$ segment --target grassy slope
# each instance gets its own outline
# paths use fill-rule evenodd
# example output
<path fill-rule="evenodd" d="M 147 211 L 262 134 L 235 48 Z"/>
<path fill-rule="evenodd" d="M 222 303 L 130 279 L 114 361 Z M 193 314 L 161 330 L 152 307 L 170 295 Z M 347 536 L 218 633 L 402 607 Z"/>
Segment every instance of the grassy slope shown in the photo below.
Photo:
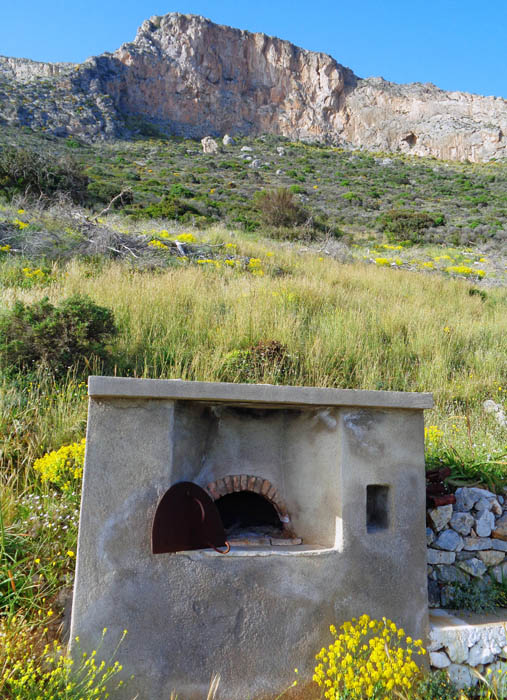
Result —
<path fill-rule="evenodd" d="M 502 474 L 505 466 L 490 461 L 506 452 L 506 436 L 492 415 L 481 409 L 485 398 L 503 403 L 507 382 L 506 293 L 500 235 L 505 226 L 505 165 L 476 166 L 395 159 L 396 167 L 380 166 L 363 154 L 344 154 L 314 147 L 289 146 L 292 160 L 310 158 L 311 164 L 298 163 L 299 170 L 334 160 L 328 171 L 300 174 L 306 182 L 274 175 L 274 168 L 254 172 L 246 167 L 213 167 L 223 158 L 202 157 L 196 144 L 143 142 L 73 150 L 85 161 L 99 160 L 106 181 L 121 184 L 136 158 L 147 160 L 137 173 L 135 196 L 141 206 L 157 200 L 179 177 L 197 193 L 218 203 L 223 225 L 200 230 L 165 221 L 133 221 L 116 214 L 104 217 L 99 225 L 83 228 L 67 207 L 47 210 L 21 202 L 1 205 L 0 226 L 17 239 L 13 249 L 0 254 L 0 307 L 10 307 L 17 298 L 29 303 L 46 295 L 55 303 L 76 292 L 89 294 L 95 301 L 113 309 L 120 330 L 115 345 L 118 374 L 226 381 L 254 381 L 359 388 L 434 392 L 437 407 L 426 414 L 426 422 L 443 430 L 443 440 L 427 446 L 432 454 L 441 454 L 444 447 L 454 446 L 468 465 L 490 463 L 481 471 Z M 4 614 L 1 626 L 11 635 L 23 616 L 28 626 L 41 624 L 57 635 L 62 591 L 71 583 L 76 533 L 76 494 L 56 495 L 38 482 L 32 467 L 34 458 L 84 435 L 87 396 L 80 376 L 56 382 L 38 373 L 13 380 L 0 375 L 0 494 L 5 530 L 0 539 L 9 549 L 0 566 L 0 599 Z M 226 222 L 235 218 L 235 201 L 249 222 L 259 215 L 249 206 L 252 192 L 262 187 L 293 182 L 305 187 L 304 205 L 325 215 L 347 235 L 304 244 L 265 237 L 262 227 L 249 234 Z M 442 243 L 393 250 L 374 227 L 381 208 L 409 202 L 416 210 L 442 211 L 450 223 L 427 233 L 430 243 L 438 235 L 449 244 L 455 234 L 482 238 L 474 248 Z M 167 244 L 168 239 L 190 230 L 196 241 L 190 246 L 188 259 L 160 247 L 141 260 L 75 259 L 72 248 L 95 230 L 125 232 L 129 240 Z M 256 364 L 242 353 L 261 341 L 277 340 L 287 348 L 284 365 Z M 42 259 L 37 251 L 46 236 L 56 235 L 67 247 L 66 259 Z M 434 260 L 446 255 L 456 264 L 479 265 L 488 271 L 483 280 L 472 274 L 469 281 L 445 272 L 449 259 Z M 430 171 L 441 170 L 453 194 L 442 200 Z M 468 201 L 470 187 L 463 185 L 463 176 L 475 192 L 488 185 L 487 206 Z M 381 199 L 363 194 L 378 180 L 385 183 Z M 415 184 L 402 184 L 392 178 L 403 168 Z M 224 186 L 226 171 L 241 175 L 232 189 Z M 488 230 L 467 225 L 478 210 Z M 352 189 L 360 194 L 360 206 L 355 199 L 336 199 Z M 276 143 L 257 141 L 251 145 L 274 152 Z M 353 185 L 331 178 L 340 167 Z M 16 219 L 29 223 L 25 228 L 11 224 Z M 68 149 L 64 144 L 50 142 L 51 148 Z M 182 149 L 192 148 L 196 155 L 186 156 Z"/>

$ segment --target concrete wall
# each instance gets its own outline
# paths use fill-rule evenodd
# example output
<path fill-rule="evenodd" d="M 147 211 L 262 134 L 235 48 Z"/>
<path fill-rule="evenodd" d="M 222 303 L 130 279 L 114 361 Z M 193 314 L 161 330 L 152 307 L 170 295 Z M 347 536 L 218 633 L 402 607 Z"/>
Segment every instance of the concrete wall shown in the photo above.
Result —
<path fill-rule="evenodd" d="M 201 402 L 194 401 L 197 383 L 180 382 L 176 390 L 181 394 L 187 384 L 192 401 L 176 396 L 173 382 L 157 383 L 156 391 L 149 391 L 150 380 L 103 380 L 108 384 L 92 381 L 71 637 L 79 635 L 81 649 L 96 647 L 106 626 L 105 656 L 128 628 L 120 653 L 126 676 L 136 674 L 122 697 L 149 700 L 168 697 L 174 688 L 187 700 L 205 697 L 211 674 L 220 673 L 223 699 L 236 700 L 272 698 L 293 681 L 293 667 L 298 666 L 301 679 L 311 679 L 315 653 L 330 640 L 328 627 L 364 613 L 392 618 L 414 637 L 425 637 L 427 629 L 424 462 L 422 409 L 430 403 L 426 395 L 407 395 L 406 408 L 401 394 L 392 408 L 393 395 L 385 392 L 364 392 L 364 408 L 356 400 L 360 392 L 325 394 L 325 402 L 305 403 L 305 390 L 271 387 L 258 387 L 263 401 L 257 403 L 249 385 L 245 411 L 238 411 L 238 394 L 213 401 L 213 387 L 224 393 L 224 385 L 203 385 Z M 208 550 L 152 556 L 150 544 L 152 522 L 158 501 L 173 483 L 185 479 L 204 484 L 223 475 L 247 472 L 270 480 L 281 493 L 303 545 L 291 547 L 235 548 L 227 556 Z M 386 527 L 368 529 L 366 519 L 367 485 L 388 486 Z"/>

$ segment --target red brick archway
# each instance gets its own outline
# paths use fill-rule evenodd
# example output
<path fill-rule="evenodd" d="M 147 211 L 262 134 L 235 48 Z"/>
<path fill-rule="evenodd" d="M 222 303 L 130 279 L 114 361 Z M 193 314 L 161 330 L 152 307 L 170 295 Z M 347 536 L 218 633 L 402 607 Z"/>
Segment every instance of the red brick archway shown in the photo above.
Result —
<path fill-rule="evenodd" d="M 290 520 L 286 506 L 273 485 L 269 480 L 251 475 L 243 474 L 241 475 L 229 475 L 208 484 L 206 489 L 214 501 L 225 495 L 242 491 L 248 491 L 256 493 L 262 496 L 271 503 L 276 510 L 285 530 L 288 529 L 288 524 Z"/>

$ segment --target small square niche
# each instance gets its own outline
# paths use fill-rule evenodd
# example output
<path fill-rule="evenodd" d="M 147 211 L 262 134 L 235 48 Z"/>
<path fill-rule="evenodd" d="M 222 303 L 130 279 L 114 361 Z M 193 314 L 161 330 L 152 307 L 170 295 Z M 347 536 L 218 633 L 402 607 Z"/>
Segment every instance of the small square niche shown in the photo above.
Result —
<path fill-rule="evenodd" d="M 387 529 L 389 526 L 389 514 L 388 510 L 389 488 L 387 485 L 367 485 L 366 512 L 366 518 L 367 532 L 374 532 Z"/>

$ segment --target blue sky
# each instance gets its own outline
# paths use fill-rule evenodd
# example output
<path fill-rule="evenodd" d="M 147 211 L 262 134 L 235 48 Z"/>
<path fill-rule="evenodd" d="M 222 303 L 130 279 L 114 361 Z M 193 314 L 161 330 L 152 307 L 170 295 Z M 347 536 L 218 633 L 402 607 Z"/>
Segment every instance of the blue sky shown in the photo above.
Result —
<path fill-rule="evenodd" d="M 324 51 L 351 68 L 361 77 L 380 75 L 395 82 L 432 82 L 443 88 L 507 97 L 507 0 L 355 0 L 316 0 L 312 2 L 297 0 L 259 0 L 255 2 L 194 0 L 181 1 L 133 0 L 0 0 L 0 54 L 50 61 L 81 61 L 89 56 L 116 49 L 120 44 L 133 39 L 139 24 L 149 16 L 173 11 L 201 14 L 216 22 L 281 37 L 307 49 Z"/>

